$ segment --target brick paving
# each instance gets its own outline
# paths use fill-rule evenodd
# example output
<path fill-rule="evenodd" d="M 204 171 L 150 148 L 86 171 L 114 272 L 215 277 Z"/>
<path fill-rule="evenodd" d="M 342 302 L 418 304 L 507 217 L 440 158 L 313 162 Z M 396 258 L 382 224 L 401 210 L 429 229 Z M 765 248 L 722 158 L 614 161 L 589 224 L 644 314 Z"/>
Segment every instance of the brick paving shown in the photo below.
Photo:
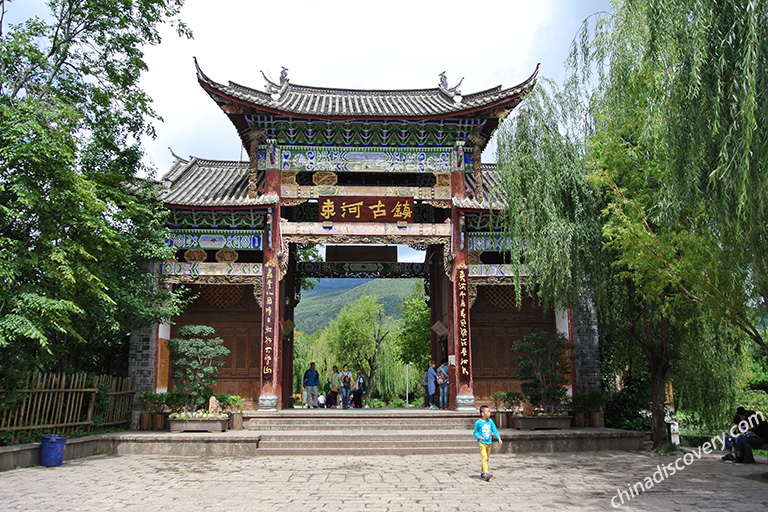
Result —
<path fill-rule="evenodd" d="M 0 472 L 0 511 L 52 512 L 59 511 L 124 511 L 128 512 L 210 510 L 257 511 L 479 511 L 586 511 L 617 510 L 610 504 L 617 491 L 653 475 L 659 465 L 673 464 L 682 454 L 660 456 L 646 452 L 582 452 L 554 454 L 492 454 L 493 479 L 487 483 L 479 478 L 479 455 L 463 454 L 355 457 L 336 456 L 320 457 L 220 457 L 128 455 L 120 456 L 97 456 L 66 461 L 57 468 L 36 467 Z M 739 465 L 720 461 L 719 454 L 706 455 L 681 470 L 621 505 L 620 510 L 643 511 L 745 511 L 768 510 L 768 481 L 758 475 L 768 472 L 768 464 L 763 456 L 756 465 Z"/>

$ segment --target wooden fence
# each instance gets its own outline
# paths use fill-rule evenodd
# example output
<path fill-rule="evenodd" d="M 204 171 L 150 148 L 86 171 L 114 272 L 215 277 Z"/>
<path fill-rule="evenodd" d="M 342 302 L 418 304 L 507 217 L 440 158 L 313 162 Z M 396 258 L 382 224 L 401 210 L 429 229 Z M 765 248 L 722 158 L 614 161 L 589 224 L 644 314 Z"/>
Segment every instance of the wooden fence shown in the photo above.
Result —
<path fill-rule="evenodd" d="M 0 410 L 0 432 L 15 432 L 45 429 L 57 433 L 69 433 L 79 428 L 90 432 L 94 427 L 123 425 L 130 422 L 131 405 L 135 387 L 135 379 L 109 376 L 89 376 L 85 374 L 50 374 L 34 373 L 27 380 L 23 389 L 9 390 L 0 390 L 0 393 L 12 393 L 20 395 L 18 405 Z"/>

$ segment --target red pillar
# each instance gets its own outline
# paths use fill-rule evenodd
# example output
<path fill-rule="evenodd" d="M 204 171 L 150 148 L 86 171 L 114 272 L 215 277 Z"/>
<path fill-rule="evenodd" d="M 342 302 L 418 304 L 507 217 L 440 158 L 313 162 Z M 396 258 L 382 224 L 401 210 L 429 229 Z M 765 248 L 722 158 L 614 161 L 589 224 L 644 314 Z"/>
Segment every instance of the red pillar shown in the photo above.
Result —
<path fill-rule="evenodd" d="M 282 288 L 280 284 L 279 259 L 281 255 L 280 206 L 278 202 L 274 208 L 268 211 L 265 226 L 265 238 L 263 246 L 263 264 L 262 330 L 261 365 L 261 387 L 259 401 L 259 409 L 275 409 L 282 408 L 282 357 L 283 307 Z M 281 179 L 277 164 L 277 149 L 274 144 L 270 144 L 267 151 L 265 193 L 279 196 Z"/>
<path fill-rule="evenodd" d="M 456 384 L 456 410 L 475 410 L 472 370 L 469 294 L 468 256 L 463 227 L 463 215 L 454 206 L 451 213 L 452 235 L 451 252 L 453 259 L 452 273 L 451 314 L 449 318 L 450 324 L 449 329 L 450 343 L 452 347 L 451 353 L 455 354 L 455 369 L 453 375 L 453 379 Z M 452 196 L 456 198 L 466 198 L 466 190 L 464 172 L 464 158 L 463 145 L 458 144 L 454 147 L 455 157 L 455 164 L 454 171 L 451 175 Z"/>

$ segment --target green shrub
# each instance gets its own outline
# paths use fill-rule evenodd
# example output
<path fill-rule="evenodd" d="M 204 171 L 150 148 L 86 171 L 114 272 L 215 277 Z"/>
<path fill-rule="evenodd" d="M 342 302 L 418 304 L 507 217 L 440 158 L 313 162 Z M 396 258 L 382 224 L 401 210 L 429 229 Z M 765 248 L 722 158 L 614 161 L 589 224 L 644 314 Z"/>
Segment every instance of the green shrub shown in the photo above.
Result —
<path fill-rule="evenodd" d="M 202 325 L 187 325 L 179 328 L 178 333 L 179 337 L 169 340 L 168 345 L 171 352 L 171 360 L 175 369 L 173 375 L 174 379 L 174 387 L 178 392 L 186 393 L 189 397 L 185 407 L 187 411 L 194 411 L 202 408 L 213 393 L 211 388 L 215 385 L 219 369 L 224 363 L 221 359 L 230 353 L 229 349 L 223 346 L 224 342 L 220 337 L 214 337 L 215 329 L 211 327 Z"/>

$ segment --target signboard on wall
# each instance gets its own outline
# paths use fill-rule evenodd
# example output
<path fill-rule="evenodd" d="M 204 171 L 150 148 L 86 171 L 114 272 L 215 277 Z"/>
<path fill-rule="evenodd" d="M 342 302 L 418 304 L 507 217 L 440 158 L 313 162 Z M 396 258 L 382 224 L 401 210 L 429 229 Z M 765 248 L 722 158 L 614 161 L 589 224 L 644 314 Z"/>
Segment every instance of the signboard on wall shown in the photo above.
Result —
<path fill-rule="evenodd" d="M 390 223 L 403 222 L 412 223 L 414 218 L 414 201 L 412 196 L 377 197 L 363 196 L 319 196 L 319 222 L 327 221 L 340 222 L 375 222 Z"/>

